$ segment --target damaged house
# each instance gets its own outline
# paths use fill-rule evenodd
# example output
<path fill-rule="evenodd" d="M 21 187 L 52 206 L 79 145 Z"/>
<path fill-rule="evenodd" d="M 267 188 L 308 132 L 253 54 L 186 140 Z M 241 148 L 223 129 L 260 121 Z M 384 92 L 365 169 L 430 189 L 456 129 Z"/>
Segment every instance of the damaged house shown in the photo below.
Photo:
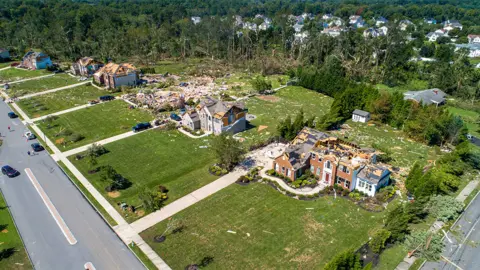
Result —
<path fill-rule="evenodd" d="M 102 67 L 104 66 L 104 64 L 100 62 L 96 61 L 91 57 L 83 57 L 72 63 L 71 70 L 71 71 L 74 75 L 86 77 L 90 77 Z"/>
<path fill-rule="evenodd" d="M 113 89 L 122 86 L 135 86 L 138 81 L 138 71 L 134 65 L 127 63 L 117 64 L 113 63 L 109 63 L 101 68 L 94 74 L 94 81 L 98 84 L 105 85 L 106 89 L 107 88 Z"/>
<path fill-rule="evenodd" d="M 30 51 L 25 54 L 23 58 L 20 66 L 23 67 L 34 70 L 39 69 L 45 69 L 48 67 L 53 65 L 52 61 L 48 55 L 42 52 L 41 52 Z"/>

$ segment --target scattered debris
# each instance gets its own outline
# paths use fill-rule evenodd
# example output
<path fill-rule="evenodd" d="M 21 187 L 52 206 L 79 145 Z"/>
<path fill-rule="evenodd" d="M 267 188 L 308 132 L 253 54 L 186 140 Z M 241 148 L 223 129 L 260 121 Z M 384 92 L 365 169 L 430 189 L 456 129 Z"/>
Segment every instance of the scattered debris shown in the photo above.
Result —
<path fill-rule="evenodd" d="M 268 233 L 273 235 L 274 233 L 267 231 L 263 230 L 263 232 Z"/>
<path fill-rule="evenodd" d="M 228 230 L 227 232 L 229 233 L 236 234 L 236 232 L 234 231 Z"/>

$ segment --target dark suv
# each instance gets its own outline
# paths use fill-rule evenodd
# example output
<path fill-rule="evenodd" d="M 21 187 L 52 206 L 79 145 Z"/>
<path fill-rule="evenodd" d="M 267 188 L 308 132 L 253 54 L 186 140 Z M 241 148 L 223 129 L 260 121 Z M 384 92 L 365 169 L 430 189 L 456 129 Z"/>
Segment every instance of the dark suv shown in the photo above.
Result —
<path fill-rule="evenodd" d="M 6 175 L 10 178 L 17 176 L 20 174 L 18 171 L 7 165 L 6 165 L 1 168 L 2 174 Z"/>
<path fill-rule="evenodd" d="M 44 150 L 44 147 L 38 143 L 35 143 L 31 144 L 31 146 L 34 152 L 39 152 Z"/>
<path fill-rule="evenodd" d="M 142 123 L 139 123 L 133 127 L 132 128 L 133 132 L 137 132 L 147 129 L 151 128 L 153 126 L 150 123 L 146 122 Z"/>
<path fill-rule="evenodd" d="M 106 96 L 101 96 L 98 98 L 102 101 L 110 101 L 115 99 L 115 97 L 110 95 L 104 95 Z"/>

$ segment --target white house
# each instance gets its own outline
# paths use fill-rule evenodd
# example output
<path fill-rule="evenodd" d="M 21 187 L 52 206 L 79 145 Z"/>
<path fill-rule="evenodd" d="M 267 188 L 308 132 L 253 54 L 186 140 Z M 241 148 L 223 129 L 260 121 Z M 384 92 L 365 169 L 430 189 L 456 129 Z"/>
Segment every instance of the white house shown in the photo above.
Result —
<path fill-rule="evenodd" d="M 301 32 L 302 28 L 303 28 L 303 24 L 298 24 L 297 22 L 294 26 L 293 24 L 294 31 L 297 33 Z"/>
<path fill-rule="evenodd" d="M 480 57 L 480 44 L 476 43 L 471 43 L 469 44 L 456 44 L 455 47 L 456 45 L 455 51 L 457 51 L 461 49 L 467 49 L 468 51 L 468 57 L 473 58 L 475 58 Z"/>
<path fill-rule="evenodd" d="M 360 170 L 357 174 L 356 180 L 354 184 L 355 184 L 355 189 L 365 193 L 369 196 L 375 196 L 376 192 L 383 187 L 387 186 L 389 184 L 390 176 L 391 172 L 386 168 L 382 166 L 375 164 L 369 164 L 360 169 Z"/>
<path fill-rule="evenodd" d="M 362 110 L 355 109 L 352 114 L 352 121 L 355 122 L 367 123 L 370 119 L 370 113 Z"/>
<path fill-rule="evenodd" d="M 182 117 L 182 125 L 190 129 L 191 130 L 196 130 L 200 129 L 200 120 L 199 116 L 197 112 L 193 111 L 194 112 L 189 112 L 184 114 Z"/>
<path fill-rule="evenodd" d="M 365 23 L 361 16 L 357 15 L 353 15 L 349 17 L 349 24 L 354 27 L 357 28 L 361 28 L 365 26 Z"/>
<path fill-rule="evenodd" d="M 426 37 L 430 42 L 434 42 L 437 41 L 438 38 L 446 36 L 447 37 L 449 36 L 446 34 L 441 30 L 436 30 L 438 31 L 428 33 L 426 36 Z"/>
<path fill-rule="evenodd" d="M 324 14 L 322 17 L 323 20 L 328 20 L 333 18 L 333 15 L 331 14 Z"/>
<path fill-rule="evenodd" d="M 399 27 L 401 31 L 406 31 L 408 26 L 410 25 L 414 25 L 413 24 L 411 21 L 407 20 L 402 20 L 401 22 L 400 20 Z"/>
<path fill-rule="evenodd" d="M 269 27 L 270 29 L 271 25 L 265 21 L 266 22 L 262 22 L 264 23 L 260 24 L 258 28 L 260 29 L 258 30 L 266 31 Z"/>
<path fill-rule="evenodd" d="M 468 42 L 471 44 L 480 44 L 480 35 L 475 35 L 471 34 L 469 35 L 468 36 Z"/>
<path fill-rule="evenodd" d="M 386 24 L 387 22 L 388 24 L 388 20 L 385 18 L 381 16 L 381 18 L 380 16 L 377 20 L 376 18 L 375 25 L 378 27 L 380 27 Z"/>
<path fill-rule="evenodd" d="M 340 35 L 342 31 L 343 30 L 339 27 L 330 27 L 328 28 L 324 28 L 326 29 L 322 30 L 322 34 L 324 34 L 328 35 L 332 37 L 336 37 Z"/>
<path fill-rule="evenodd" d="M 246 116 L 247 110 L 242 103 L 230 103 L 224 102 L 211 98 L 207 98 L 200 103 L 196 108 L 200 122 L 200 127 L 203 131 L 217 135 L 223 132 L 230 132 L 234 134 L 246 130 Z M 186 121 L 187 125 L 189 121 L 187 117 Z"/>
<path fill-rule="evenodd" d="M 462 30 L 463 28 L 462 24 L 460 24 L 458 20 L 448 20 L 444 22 L 444 29 L 448 31 L 450 31 L 454 29 L 455 28 Z"/>
<path fill-rule="evenodd" d="M 195 17 L 191 17 L 191 20 L 193 23 L 195 25 L 201 22 L 201 18 L 197 16 Z"/>

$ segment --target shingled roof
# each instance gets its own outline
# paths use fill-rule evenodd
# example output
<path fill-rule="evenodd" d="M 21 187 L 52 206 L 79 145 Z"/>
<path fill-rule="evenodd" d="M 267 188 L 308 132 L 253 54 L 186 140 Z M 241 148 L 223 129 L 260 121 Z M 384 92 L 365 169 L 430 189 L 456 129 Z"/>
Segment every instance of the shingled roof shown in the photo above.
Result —
<path fill-rule="evenodd" d="M 409 91 L 405 93 L 404 94 L 404 99 L 407 100 L 413 100 L 424 105 L 439 104 L 441 104 L 445 102 L 445 100 L 446 94 L 438 88 L 433 88 L 435 89 L 430 89 L 419 91 Z"/>

